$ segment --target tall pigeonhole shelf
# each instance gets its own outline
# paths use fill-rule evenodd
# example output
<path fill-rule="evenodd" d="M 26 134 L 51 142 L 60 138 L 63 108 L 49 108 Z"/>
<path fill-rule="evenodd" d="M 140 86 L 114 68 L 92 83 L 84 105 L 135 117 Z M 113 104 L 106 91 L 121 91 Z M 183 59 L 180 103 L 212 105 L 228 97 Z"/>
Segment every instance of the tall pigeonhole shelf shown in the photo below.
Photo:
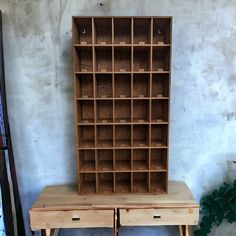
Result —
<path fill-rule="evenodd" d="M 73 37 L 74 93 L 77 145 L 78 181 L 78 193 L 85 194 L 138 193 L 166 193 L 168 189 L 168 164 L 169 142 L 170 85 L 171 75 L 171 40 L 172 18 L 168 17 L 73 17 Z"/>

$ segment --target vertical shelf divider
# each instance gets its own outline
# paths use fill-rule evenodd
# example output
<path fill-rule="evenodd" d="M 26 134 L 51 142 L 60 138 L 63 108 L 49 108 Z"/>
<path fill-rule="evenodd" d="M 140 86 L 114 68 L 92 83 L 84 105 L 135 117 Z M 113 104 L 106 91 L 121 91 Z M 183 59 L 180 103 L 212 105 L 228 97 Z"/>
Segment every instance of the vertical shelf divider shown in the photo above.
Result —
<path fill-rule="evenodd" d="M 134 104 L 133 97 L 133 62 L 134 55 L 133 38 L 133 17 L 131 20 L 131 94 L 130 92 L 131 96 L 131 187 L 131 191 L 132 193 L 134 188 L 133 185 L 134 184 L 133 171 L 134 167 L 133 162 L 134 158 L 133 157 L 134 153 L 133 144 L 133 137 L 134 139 L 133 132 L 133 102 Z"/>

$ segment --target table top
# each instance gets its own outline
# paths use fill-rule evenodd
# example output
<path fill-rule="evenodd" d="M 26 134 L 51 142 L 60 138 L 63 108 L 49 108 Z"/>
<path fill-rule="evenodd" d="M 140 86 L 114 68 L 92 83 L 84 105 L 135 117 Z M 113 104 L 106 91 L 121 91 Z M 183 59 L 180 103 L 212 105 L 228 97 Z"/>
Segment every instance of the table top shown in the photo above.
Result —
<path fill-rule="evenodd" d="M 47 186 L 43 191 L 34 205 L 30 211 L 44 211 L 67 210 L 90 209 L 106 209 L 123 208 L 127 209 L 138 208 L 184 208 L 199 208 L 199 204 L 197 203 L 187 185 L 183 182 L 170 181 L 168 194 L 160 194 L 156 195 L 152 194 L 115 194 L 103 195 L 99 194 L 87 195 L 80 195 L 78 194 L 76 186 L 70 185 L 61 185 Z"/>

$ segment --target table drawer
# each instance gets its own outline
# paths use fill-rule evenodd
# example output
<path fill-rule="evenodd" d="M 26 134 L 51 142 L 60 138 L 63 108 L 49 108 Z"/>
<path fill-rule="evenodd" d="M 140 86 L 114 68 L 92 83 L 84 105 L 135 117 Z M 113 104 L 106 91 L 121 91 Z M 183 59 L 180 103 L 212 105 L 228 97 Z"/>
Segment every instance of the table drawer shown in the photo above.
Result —
<path fill-rule="evenodd" d="M 30 211 L 31 226 L 32 230 L 51 228 L 79 228 L 100 227 L 108 227 L 112 228 L 114 224 L 114 210 L 75 210 L 73 211 Z"/>
<path fill-rule="evenodd" d="M 121 209 L 120 212 L 120 224 L 124 226 L 145 226 L 166 225 L 194 225 L 198 224 L 199 216 L 199 209 L 197 208 L 171 208 L 167 209 Z"/>

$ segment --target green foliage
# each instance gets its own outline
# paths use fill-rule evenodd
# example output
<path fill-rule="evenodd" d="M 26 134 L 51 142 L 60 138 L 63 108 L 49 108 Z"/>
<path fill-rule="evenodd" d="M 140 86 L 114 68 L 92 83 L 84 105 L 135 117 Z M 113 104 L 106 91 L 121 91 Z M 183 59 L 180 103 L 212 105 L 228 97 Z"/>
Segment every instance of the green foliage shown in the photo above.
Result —
<path fill-rule="evenodd" d="M 232 185 L 225 183 L 217 189 L 213 191 L 211 195 L 204 196 L 201 200 L 200 205 L 201 220 L 199 229 L 194 232 L 194 236 L 207 236 L 207 234 L 211 232 L 212 227 L 214 224 L 219 225 L 221 224 L 224 219 L 230 223 L 236 222 L 236 181 L 235 179 L 233 184 L 234 185 Z"/>

